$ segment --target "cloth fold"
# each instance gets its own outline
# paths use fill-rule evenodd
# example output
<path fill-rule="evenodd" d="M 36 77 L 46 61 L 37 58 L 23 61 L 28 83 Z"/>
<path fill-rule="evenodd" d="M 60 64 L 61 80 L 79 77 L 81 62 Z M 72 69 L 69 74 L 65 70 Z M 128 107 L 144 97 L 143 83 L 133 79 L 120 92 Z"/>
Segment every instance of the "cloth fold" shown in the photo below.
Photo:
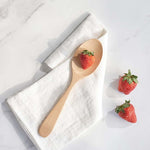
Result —
<path fill-rule="evenodd" d="M 7 100 L 8 104 L 15 115 L 18 121 L 29 137 L 39 150 L 58 150 L 62 148 L 71 141 L 75 139 L 90 127 L 103 117 L 102 112 L 102 94 L 104 77 L 105 71 L 107 51 L 107 33 L 105 29 L 93 15 L 91 13 L 63 43 L 44 61 L 52 70 L 48 74 L 32 85 L 22 91 L 11 97 Z M 74 51 L 79 45 L 87 40 L 93 38 L 98 38 L 102 44 L 103 48 L 103 56 L 100 64 L 94 73 L 87 77 L 79 81 L 76 84 L 71 91 L 60 115 L 53 130 L 49 136 L 45 138 L 39 136 L 38 131 L 39 126 L 44 118 L 53 107 L 65 90 L 70 83 L 71 71 L 70 65 L 71 57 Z"/>
<path fill-rule="evenodd" d="M 99 38 L 106 34 L 106 30 L 100 22 L 96 18 L 94 15 L 89 13 L 89 14 L 84 20 L 74 31 L 69 37 L 67 37 L 65 41 L 45 60 L 45 62 L 49 67 L 53 69 L 54 68 L 61 63 L 71 56 L 76 48 L 81 44 L 86 41 L 90 39 L 97 38 Z"/>

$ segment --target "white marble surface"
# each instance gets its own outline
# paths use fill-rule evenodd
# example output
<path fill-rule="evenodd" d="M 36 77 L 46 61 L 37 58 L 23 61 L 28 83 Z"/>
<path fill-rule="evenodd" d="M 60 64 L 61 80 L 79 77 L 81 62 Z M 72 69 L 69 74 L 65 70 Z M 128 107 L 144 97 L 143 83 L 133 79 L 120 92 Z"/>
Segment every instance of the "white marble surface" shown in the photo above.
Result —
<path fill-rule="evenodd" d="M 80 14 L 88 10 L 94 12 L 97 17 L 105 24 L 109 31 L 108 50 L 108 58 L 103 99 L 104 113 L 104 119 L 88 132 L 84 135 L 69 145 L 64 148 L 64 150 L 80 150 L 84 149 L 89 150 L 93 149 L 96 150 L 114 150 L 118 149 L 125 150 L 132 150 L 134 149 L 139 150 L 143 149 L 148 150 L 150 146 L 150 131 L 149 127 L 150 123 L 149 115 L 150 111 L 149 107 L 150 103 L 149 98 L 149 88 L 150 82 L 149 78 L 150 72 L 149 68 L 150 62 L 150 6 L 150 0 L 129 0 L 123 1 L 117 0 L 113 1 L 109 0 L 75 0 L 48 0 L 1 0 L 0 3 L 0 101 L 1 105 L 0 110 L 0 150 L 36 150 L 36 149 L 27 136 L 18 124 L 6 104 L 5 99 L 27 86 L 31 84 L 45 74 L 40 69 L 40 64 L 57 45 L 68 35 L 71 30 L 81 19 L 83 15 L 79 18 Z M 139 84 L 134 92 L 127 96 L 121 94 L 115 90 L 118 76 L 127 71 L 129 67 L 130 69 L 139 76 Z M 114 109 L 116 104 L 123 102 L 125 98 L 131 99 L 135 106 L 138 120 L 138 122 L 134 125 L 120 119 L 112 110 Z"/>

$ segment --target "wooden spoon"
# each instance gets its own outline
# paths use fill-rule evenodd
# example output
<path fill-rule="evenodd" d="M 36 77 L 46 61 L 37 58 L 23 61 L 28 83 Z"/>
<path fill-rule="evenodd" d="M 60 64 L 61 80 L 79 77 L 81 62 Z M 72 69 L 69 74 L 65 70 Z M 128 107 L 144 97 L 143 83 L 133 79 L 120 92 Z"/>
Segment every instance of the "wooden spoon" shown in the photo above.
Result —
<path fill-rule="evenodd" d="M 57 103 L 50 112 L 44 120 L 40 126 L 38 131 L 40 136 L 45 137 L 46 137 L 50 134 L 53 129 L 61 111 L 68 96 L 70 91 L 76 82 L 81 79 L 89 75 L 95 71 L 95 70 L 98 66 L 101 60 L 103 51 L 101 43 L 96 39 L 93 39 L 89 40 L 80 45 L 75 52 L 75 53 L 72 59 L 72 79 L 69 87 L 68 88 Z M 94 64 L 92 66 L 85 70 L 81 68 L 79 57 L 79 56 L 83 50 L 88 50 L 94 52 L 95 60 Z"/>

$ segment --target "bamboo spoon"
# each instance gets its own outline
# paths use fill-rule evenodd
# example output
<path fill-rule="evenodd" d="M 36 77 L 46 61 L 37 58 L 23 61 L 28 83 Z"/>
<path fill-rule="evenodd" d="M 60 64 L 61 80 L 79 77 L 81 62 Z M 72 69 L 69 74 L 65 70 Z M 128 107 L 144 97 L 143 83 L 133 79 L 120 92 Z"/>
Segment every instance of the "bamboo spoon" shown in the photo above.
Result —
<path fill-rule="evenodd" d="M 98 66 L 101 60 L 103 51 L 101 43 L 96 39 L 92 39 L 90 40 L 89 40 L 80 45 L 75 52 L 75 53 L 72 59 L 72 80 L 69 87 L 68 88 L 57 103 L 50 112 L 44 120 L 40 126 L 38 131 L 40 136 L 45 137 L 47 137 L 52 131 L 58 118 L 61 111 L 67 98 L 69 94 L 69 93 L 76 82 L 81 79 L 89 75 L 95 71 L 95 70 Z M 92 66 L 85 70 L 81 68 L 79 57 L 80 53 L 84 50 L 88 50 L 94 52 L 95 60 L 94 64 Z"/>

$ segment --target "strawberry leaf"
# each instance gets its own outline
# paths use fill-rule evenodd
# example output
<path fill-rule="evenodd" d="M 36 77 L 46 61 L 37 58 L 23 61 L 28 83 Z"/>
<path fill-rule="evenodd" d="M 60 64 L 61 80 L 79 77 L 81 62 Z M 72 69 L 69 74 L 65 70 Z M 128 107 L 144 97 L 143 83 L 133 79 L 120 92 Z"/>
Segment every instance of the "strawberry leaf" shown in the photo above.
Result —
<path fill-rule="evenodd" d="M 135 78 L 131 79 L 136 83 L 138 83 L 138 80 Z"/>
<path fill-rule="evenodd" d="M 123 81 L 128 80 L 126 81 L 130 84 L 133 82 L 138 83 L 137 77 L 138 78 L 136 75 L 132 75 L 130 70 L 128 70 L 128 73 L 124 73 L 125 75 L 123 77 Z"/>
<path fill-rule="evenodd" d="M 128 78 L 129 77 L 125 76 L 123 77 L 123 81 L 127 80 Z"/>
<path fill-rule="evenodd" d="M 115 111 L 116 113 L 123 112 L 124 114 L 124 109 L 129 107 L 130 105 L 130 100 L 126 101 L 128 100 L 125 100 L 125 103 L 121 105 L 116 107 Z"/>
<path fill-rule="evenodd" d="M 132 79 L 131 78 L 127 78 L 129 79 L 127 80 L 130 85 L 132 83 Z"/>
<path fill-rule="evenodd" d="M 94 52 L 91 52 L 87 50 L 84 50 L 82 53 L 82 54 L 92 56 L 94 56 Z"/>
<path fill-rule="evenodd" d="M 126 101 L 128 100 L 125 100 L 125 103 L 130 103 L 130 100 Z"/>

